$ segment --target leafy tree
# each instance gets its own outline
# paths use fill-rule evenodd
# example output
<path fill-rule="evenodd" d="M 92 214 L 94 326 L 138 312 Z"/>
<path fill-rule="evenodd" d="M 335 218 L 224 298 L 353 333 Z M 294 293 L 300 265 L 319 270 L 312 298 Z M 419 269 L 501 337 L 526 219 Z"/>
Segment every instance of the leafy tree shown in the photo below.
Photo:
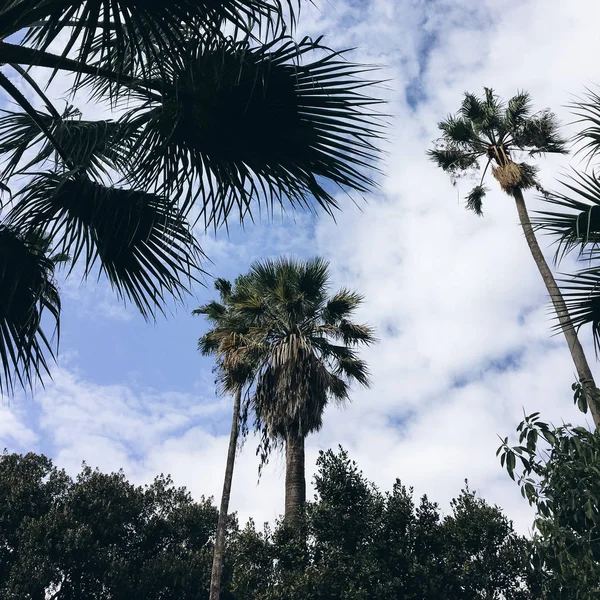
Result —
<path fill-rule="evenodd" d="M 306 503 L 302 517 L 308 536 L 281 521 L 273 531 L 267 526 L 258 532 L 251 519 L 241 531 L 234 516 L 228 518 L 221 596 L 226 600 L 327 600 L 403 598 L 409 600 L 542 600 L 536 585 L 536 573 L 528 560 L 530 542 L 515 534 L 510 523 L 497 507 L 490 506 L 467 489 L 453 502 L 451 514 L 441 517 L 439 508 L 425 497 L 416 505 L 411 491 L 396 480 L 391 492 L 382 493 L 366 478 L 342 448 L 319 453 L 315 501 Z M 209 501 L 193 502 L 186 490 L 175 488 L 168 477 L 158 477 L 150 487 L 133 486 L 122 473 L 102 474 L 85 466 L 75 480 L 53 466 L 48 458 L 36 454 L 0 456 L 0 596 L 9 600 L 68 600 L 207 599 L 209 595 L 213 535 L 217 524 L 217 511 Z"/>
<path fill-rule="evenodd" d="M 223 393 L 233 394 L 234 398 L 232 421 L 222 494 L 215 540 L 215 544 L 211 577 L 210 600 L 218 600 L 220 596 L 224 554 L 227 519 L 241 416 L 241 400 L 243 388 L 251 381 L 253 374 L 253 364 L 247 360 L 238 360 L 240 337 L 247 332 L 247 327 L 235 313 L 232 304 L 232 284 L 224 279 L 217 279 L 214 286 L 220 294 L 220 302 L 212 301 L 195 310 L 193 314 L 205 316 L 213 327 L 199 339 L 198 348 L 203 355 L 216 355 L 219 387 Z"/>
<path fill-rule="evenodd" d="M 475 186 L 466 197 L 468 208 L 481 216 L 483 201 L 487 190 L 484 186 L 484 180 L 490 166 L 493 175 L 505 193 L 514 199 L 522 228 L 528 245 L 552 301 L 580 380 L 586 386 L 586 394 L 596 426 L 600 426 L 600 409 L 595 406 L 594 398 L 595 382 L 572 320 L 560 290 L 538 244 L 523 196 L 523 190 L 534 188 L 542 191 L 536 176 L 538 168 L 526 162 L 519 162 L 521 156 L 533 157 L 549 153 L 565 153 L 565 143 L 558 134 L 558 125 L 554 114 L 547 110 L 533 114 L 529 95 L 523 91 L 504 104 L 490 88 L 486 88 L 483 99 L 466 92 L 459 112 L 438 123 L 443 136 L 438 140 L 435 148 L 428 152 L 431 159 L 454 179 L 464 174 L 476 172 L 483 160 L 485 164 L 480 183 Z"/>
<path fill-rule="evenodd" d="M 531 590 L 532 573 L 526 559 L 527 541 L 514 533 L 512 526 L 497 507 L 490 506 L 467 489 L 452 503 L 452 514 L 442 519 L 438 506 L 424 496 L 416 506 L 410 491 L 397 480 L 391 492 L 383 494 L 369 482 L 344 450 L 320 452 L 315 480 L 316 495 L 314 502 L 307 504 L 308 547 L 298 544 L 284 524 L 273 536 L 274 575 L 272 584 L 265 594 L 255 597 L 272 600 L 355 599 L 377 599 L 402 598 L 413 600 L 540 599 Z"/>
<path fill-rule="evenodd" d="M 370 326 L 357 324 L 350 320 L 363 298 L 347 288 L 328 296 L 329 281 L 328 262 L 318 258 L 302 262 L 286 257 L 274 260 L 253 263 L 249 273 L 237 279 L 231 301 L 236 312 L 249 329 L 241 338 L 245 350 L 237 355 L 242 362 L 250 359 L 255 371 L 248 405 L 256 417 L 256 428 L 262 432 L 262 460 L 266 460 L 271 444 L 285 444 L 286 458 L 285 503 L 285 518 L 289 525 L 296 526 L 306 497 L 304 444 L 306 436 L 322 427 L 323 410 L 331 400 L 340 403 L 348 399 L 351 382 L 355 381 L 364 386 L 369 384 L 366 362 L 358 358 L 356 346 L 372 344 L 376 340 Z"/>
<path fill-rule="evenodd" d="M 600 594 L 600 433 L 567 424 L 556 427 L 540 421 L 539 412 L 525 417 L 518 427 L 519 445 L 510 448 L 507 437 L 497 451 L 510 476 L 514 479 L 517 466 L 521 467 L 517 481 L 525 498 L 536 508 L 534 550 L 531 557 L 543 577 L 542 582 L 548 598 L 590 600 L 598 598 Z"/>
<path fill-rule="evenodd" d="M 0 6 L 0 90 L 16 107 L 0 116 L 0 192 L 10 202 L 2 216 L 2 253 L 10 251 L 9 231 L 22 238 L 33 228 L 49 238 L 51 248 L 70 255 L 86 276 L 98 273 L 106 276 L 120 298 L 133 303 L 146 318 L 153 318 L 170 297 L 180 298 L 201 269 L 203 254 L 190 225 L 198 219 L 215 228 L 236 216 L 245 220 L 257 205 L 321 206 L 328 212 L 337 207 L 331 184 L 344 190 L 366 192 L 374 183 L 366 171 L 378 153 L 372 141 L 380 134 L 373 100 L 365 90 L 364 67 L 343 60 L 342 53 L 327 48 L 320 40 L 290 38 L 300 3 L 281 0 L 170 0 L 164 3 L 145 0 L 12 0 Z M 48 371 L 44 354 L 33 350 L 42 334 L 32 327 L 20 328 L 20 335 L 11 338 L 10 330 L 21 326 L 18 315 L 6 309 L 4 319 L 18 319 L 0 330 L 1 391 L 12 391 L 14 382 L 26 383 Z M 72 104 L 83 94 L 121 112 L 119 119 L 89 120 Z M 67 106 L 60 110 L 43 90 L 56 74 L 68 76 L 73 81 Z M 16 269 L 0 269 L 0 289 L 11 290 L 17 286 Z M 36 313 L 36 294 L 30 295 L 22 313 Z M 41 348 L 52 355 L 52 348 L 42 342 Z M 31 255 L 23 254 L 24 267 Z"/>
<path fill-rule="evenodd" d="M 0 568 L 0 595 L 7 600 L 40 600 L 50 597 L 55 600 L 118 599 L 207 598 L 212 546 L 210 542 L 217 520 L 216 509 L 205 499 L 195 504 L 186 490 L 174 488 L 169 478 L 159 477 L 147 488 L 132 486 L 120 472 L 106 475 L 85 466 L 75 481 L 53 466 L 45 456 L 5 454 L 0 458 L 0 550 L 3 559 Z"/>

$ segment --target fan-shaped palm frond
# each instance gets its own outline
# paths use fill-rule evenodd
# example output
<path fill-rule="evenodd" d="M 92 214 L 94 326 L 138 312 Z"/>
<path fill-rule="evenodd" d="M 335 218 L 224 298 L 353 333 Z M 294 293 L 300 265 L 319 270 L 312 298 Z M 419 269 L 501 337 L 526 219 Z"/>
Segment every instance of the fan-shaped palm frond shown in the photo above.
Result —
<path fill-rule="evenodd" d="M 573 276 L 562 280 L 561 290 L 572 321 L 572 326 L 577 329 L 584 325 L 591 324 L 597 356 L 600 351 L 600 267 L 596 266 L 579 272 Z M 593 251 L 592 256 L 597 259 L 599 258 L 597 251 Z"/>
<path fill-rule="evenodd" d="M 172 0 L 165 2 L 153 0 L 31 0 L 5 3 L 0 12 L 0 40 L 20 31 L 26 31 L 24 43 L 39 51 L 44 51 L 62 34 L 67 34 L 63 57 L 75 50 L 78 64 L 85 65 L 99 59 L 105 68 L 120 71 L 134 58 L 134 62 L 141 65 L 152 57 L 174 57 L 185 48 L 187 30 L 192 27 L 210 37 L 220 36 L 224 22 L 250 35 L 254 27 L 263 25 L 275 31 L 284 27 L 286 9 L 294 19 L 295 2 L 279 0 Z"/>
<path fill-rule="evenodd" d="M 91 176 L 98 178 L 107 175 L 109 168 L 118 172 L 127 169 L 130 159 L 130 149 L 132 142 L 128 131 L 119 123 L 108 120 L 92 121 L 80 119 L 81 113 L 72 106 L 68 106 L 62 115 L 52 115 L 38 111 L 36 121 L 25 112 L 2 111 L 4 116 L 0 118 L 0 157 L 4 162 L 3 176 L 8 179 L 20 165 L 23 173 L 53 157 L 59 168 L 69 168 L 87 172 Z M 69 157 L 69 165 L 63 165 L 54 145 L 48 141 L 38 125 L 38 121 L 43 121 L 64 154 Z M 28 152 L 33 152 L 26 165 L 22 166 L 22 161 Z"/>
<path fill-rule="evenodd" d="M 600 151 L 600 95 L 588 89 L 588 93 L 581 99 L 577 100 L 570 105 L 571 110 L 578 118 L 576 122 L 582 124 L 583 126 L 574 137 L 575 143 L 579 144 L 579 151 L 584 153 L 589 160 L 596 157 Z"/>
<path fill-rule="evenodd" d="M 374 184 L 366 170 L 373 167 L 378 151 L 373 142 L 381 133 L 376 114 L 368 108 L 377 102 L 359 92 L 365 83 L 356 77 L 364 68 L 344 60 L 340 53 L 329 51 L 316 41 L 306 38 L 297 44 L 285 38 L 255 49 L 244 42 L 225 40 L 200 41 L 181 64 L 173 64 L 161 103 L 150 101 L 128 112 L 124 119 L 139 135 L 134 148 L 132 180 L 137 185 L 146 186 L 161 182 L 161 193 L 168 195 L 195 188 L 193 198 L 200 198 L 206 223 L 223 224 L 234 208 L 241 219 L 251 213 L 252 203 L 271 206 L 288 201 L 293 205 L 309 206 L 313 200 L 330 212 L 338 203 L 323 184 L 327 180 L 346 190 L 368 191 Z M 304 58 L 315 52 L 327 53 L 319 59 L 303 65 Z"/>
<path fill-rule="evenodd" d="M 550 204 L 561 208 L 561 210 L 547 210 L 538 212 L 534 222 L 537 227 L 553 236 L 557 245 L 554 261 L 559 262 L 567 254 L 575 249 L 579 250 L 579 256 L 593 264 L 600 258 L 598 247 L 600 240 L 600 181 L 594 173 L 588 174 L 574 171 L 569 179 L 561 182 L 569 193 L 549 193 L 543 198 Z M 587 324 L 591 324 L 596 347 L 600 350 L 600 267 L 592 266 L 576 273 L 573 277 L 563 280 L 563 295 L 573 322 L 573 326 L 577 328 Z"/>
<path fill-rule="evenodd" d="M 52 336 L 47 335 L 48 327 L 53 328 L 56 335 L 54 342 L 58 342 L 61 303 L 54 277 L 55 265 L 68 260 L 64 254 L 50 254 L 50 240 L 35 230 L 25 233 L 0 223 L 0 359 L 3 367 L 0 373 L 0 393 L 11 393 L 16 384 L 29 388 L 43 373 L 49 373 L 48 358 L 54 356 L 54 346 Z"/>
<path fill-rule="evenodd" d="M 67 174 L 61 177 L 50 172 L 38 176 L 20 191 L 16 205 L 9 214 L 9 220 L 15 227 L 41 229 L 60 248 L 71 251 L 74 262 L 83 254 L 86 276 L 99 260 L 99 271 L 105 274 L 119 295 L 132 301 L 147 319 L 162 310 L 165 293 L 178 297 L 187 290 L 183 281 L 193 279 L 202 253 L 181 214 L 164 198 L 142 192 L 102 186 L 83 176 Z"/>
<path fill-rule="evenodd" d="M 533 222 L 536 227 L 552 235 L 557 245 L 555 260 L 559 261 L 568 253 L 577 247 L 582 254 L 586 248 L 595 247 L 600 240 L 600 181 L 595 174 L 587 174 L 573 171 L 570 179 L 561 182 L 569 194 L 556 192 L 548 193 L 544 198 L 549 204 L 559 207 L 564 210 L 546 210 L 537 212 Z"/>

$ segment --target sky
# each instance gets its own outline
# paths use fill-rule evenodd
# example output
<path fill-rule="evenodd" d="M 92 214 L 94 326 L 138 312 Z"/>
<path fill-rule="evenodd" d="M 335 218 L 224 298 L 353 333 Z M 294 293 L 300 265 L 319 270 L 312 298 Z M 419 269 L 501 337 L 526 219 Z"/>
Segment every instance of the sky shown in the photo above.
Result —
<path fill-rule="evenodd" d="M 573 407 L 571 385 L 576 376 L 563 338 L 553 334 L 547 296 L 520 229 L 514 204 L 496 188 L 486 197 L 483 219 L 465 210 L 463 198 L 472 182 L 451 183 L 426 157 L 439 120 L 458 109 L 464 91 L 481 93 L 486 85 L 505 98 L 525 88 L 538 109 L 552 108 L 565 124 L 573 119 L 565 105 L 600 81 L 598 69 L 600 5 L 589 0 L 317 0 L 304 4 L 296 37 L 322 35 L 332 48 L 353 48 L 351 59 L 384 67 L 375 76 L 386 81 L 375 93 L 387 99 L 389 117 L 378 191 L 356 205 L 340 196 L 341 209 L 334 220 L 324 214 L 290 213 L 209 234 L 198 231 L 210 275 L 231 278 L 246 271 L 253 260 L 286 254 L 304 258 L 320 255 L 330 261 L 333 289 L 348 285 L 366 296 L 356 319 L 375 326 L 381 342 L 361 353 L 371 368 L 373 384 L 370 390 L 355 389 L 346 408 L 327 408 L 322 431 L 307 438 L 307 480 L 312 498 L 311 480 L 319 450 L 344 446 L 368 478 L 386 491 L 397 479 L 439 503 L 445 513 L 468 479 L 470 487 L 492 504 L 499 504 L 521 533 L 529 532 L 534 513 L 494 456 L 501 436 L 511 436 L 524 413 L 540 411 L 547 422 L 590 423 Z M 43 452 L 73 475 L 84 462 L 105 471 L 122 469 L 134 483 L 149 483 L 159 473 L 171 474 L 176 484 L 186 486 L 194 496 L 220 496 L 231 418 L 231 399 L 216 396 L 211 360 L 198 355 L 195 345 L 207 326 L 190 311 L 216 296 L 209 275 L 182 306 L 172 306 L 169 316 L 148 325 L 131 306 L 121 304 L 105 281 L 62 280 L 63 316 L 59 362 L 45 388 L 3 399 L 0 404 L 0 447 L 12 452 Z M 230 507 L 244 523 L 251 516 L 258 525 L 283 513 L 284 459 L 274 455 L 257 483 L 256 440 L 250 437 L 237 457 Z M 540 159 L 542 184 L 551 189 L 577 157 Z M 596 374 L 600 374 L 589 335 L 582 338 Z M 541 238 L 548 259 L 553 256 L 549 238 Z M 526 198 L 532 211 L 540 206 L 532 194 Z"/>

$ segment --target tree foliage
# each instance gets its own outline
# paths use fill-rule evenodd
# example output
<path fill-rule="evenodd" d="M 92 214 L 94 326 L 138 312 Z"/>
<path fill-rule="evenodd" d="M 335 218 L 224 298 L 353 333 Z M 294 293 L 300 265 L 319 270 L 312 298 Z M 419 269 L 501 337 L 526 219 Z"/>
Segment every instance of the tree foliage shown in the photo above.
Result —
<path fill-rule="evenodd" d="M 383 493 L 367 480 L 342 448 L 319 453 L 314 502 L 307 503 L 303 524 L 309 537 L 304 538 L 282 523 L 258 531 L 251 519 L 243 529 L 232 516 L 228 523 L 222 598 L 226 600 L 328 600 L 405 598 L 409 600 L 537 600 L 536 575 L 527 560 L 529 542 L 514 533 L 512 526 L 497 507 L 492 507 L 466 488 L 452 504 L 451 513 L 443 517 L 437 505 L 424 497 L 415 504 L 412 491 L 397 481 L 390 492 Z M 184 489 L 175 488 L 168 477 L 160 476 L 151 486 L 137 487 L 128 482 L 123 473 L 102 474 L 85 466 L 74 480 L 41 455 L 4 454 L 0 459 L 0 595 L 8 600 L 39 600 L 53 594 L 53 600 L 98 599 L 208 598 L 211 551 L 218 513 L 209 500 L 194 502 Z"/>
<path fill-rule="evenodd" d="M 536 510 L 535 529 L 531 558 L 543 579 L 543 588 L 549 598 L 587 600 L 597 599 L 600 594 L 600 433 L 567 424 L 556 427 L 541 421 L 538 412 L 525 417 L 518 427 L 520 445 L 510 447 L 506 437 L 498 453 L 510 476 L 517 481 L 523 495 Z M 584 396 L 580 390 L 576 390 L 575 401 Z"/>

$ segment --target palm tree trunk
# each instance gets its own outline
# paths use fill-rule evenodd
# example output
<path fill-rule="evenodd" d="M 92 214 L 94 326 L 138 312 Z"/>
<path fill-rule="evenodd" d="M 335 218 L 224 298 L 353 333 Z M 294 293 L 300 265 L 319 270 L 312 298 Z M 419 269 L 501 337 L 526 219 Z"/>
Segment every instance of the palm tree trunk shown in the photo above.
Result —
<path fill-rule="evenodd" d="M 233 474 L 237 442 L 239 427 L 239 423 L 241 400 L 241 388 L 235 392 L 232 422 L 224 481 L 217 527 L 211 575 L 210 591 L 209 600 L 219 600 L 220 596 L 226 526 Z"/>
<path fill-rule="evenodd" d="M 285 488 L 285 523 L 295 528 L 299 523 L 301 515 L 301 511 L 304 505 L 306 498 L 305 467 L 305 456 L 304 437 L 291 433 L 287 435 L 286 444 L 286 465 Z"/>
<path fill-rule="evenodd" d="M 576 368 L 579 380 L 588 380 L 591 385 L 591 390 L 595 390 L 595 383 L 592 373 L 572 322 L 561 292 L 537 242 L 529 217 L 522 192 L 518 187 L 513 193 L 522 228 L 529 248 L 551 298 Z M 584 388 L 587 400 L 595 426 L 600 428 L 600 412 L 587 384 Z"/>

